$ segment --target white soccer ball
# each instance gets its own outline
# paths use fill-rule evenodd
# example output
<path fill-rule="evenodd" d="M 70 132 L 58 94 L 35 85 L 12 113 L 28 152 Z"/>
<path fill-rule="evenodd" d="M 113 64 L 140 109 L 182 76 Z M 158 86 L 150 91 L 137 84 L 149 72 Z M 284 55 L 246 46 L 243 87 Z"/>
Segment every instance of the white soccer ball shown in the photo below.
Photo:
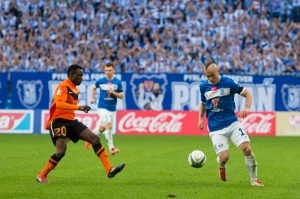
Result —
<path fill-rule="evenodd" d="M 188 161 L 189 165 L 195 168 L 200 168 L 204 166 L 206 162 L 206 156 L 202 151 L 198 150 L 195 150 L 191 152 L 188 157 Z"/>

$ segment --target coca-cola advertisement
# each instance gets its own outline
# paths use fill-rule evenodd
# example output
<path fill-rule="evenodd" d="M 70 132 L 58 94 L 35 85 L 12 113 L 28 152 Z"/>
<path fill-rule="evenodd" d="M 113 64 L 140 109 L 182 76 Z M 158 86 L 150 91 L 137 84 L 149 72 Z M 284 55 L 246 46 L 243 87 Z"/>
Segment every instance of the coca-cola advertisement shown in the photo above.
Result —
<path fill-rule="evenodd" d="M 248 116 L 242 119 L 240 117 L 239 119 L 245 130 L 248 134 L 250 136 L 275 136 L 276 134 L 276 113 L 274 112 L 250 112 Z"/>
<path fill-rule="evenodd" d="M 117 113 L 117 134 L 144 135 L 208 135 L 208 129 L 206 128 L 201 131 L 198 128 L 198 111 L 129 111 L 119 110 Z M 275 112 L 252 112 L 245 118 L 240 120 L 246 131 L 250 136 L 276 136 L 276 116 Z M 204 119 L 204 126 L 207 126 L 207 121 L 208 120 Z"/>
<path fill-rule="evenodd" d="M 117 113 L 117 133 L 119 134 L 152 135 L 150 134 L 161 135 L 209 135 L 207 130 L 200 131 L 197 126 L 198 124 L 198 113 L 195 111 L 192 112 L 188 111 L 123 111 L 119 110 Z M 205 120 L 205 125 L 207 124 Z"/>

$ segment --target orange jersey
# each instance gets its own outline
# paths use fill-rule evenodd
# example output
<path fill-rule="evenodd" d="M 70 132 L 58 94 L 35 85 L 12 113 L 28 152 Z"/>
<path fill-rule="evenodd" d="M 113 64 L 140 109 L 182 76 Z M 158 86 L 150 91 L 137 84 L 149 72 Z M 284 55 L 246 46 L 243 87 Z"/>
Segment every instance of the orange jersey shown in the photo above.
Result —
<path fill-rule="evenodd" d="M 49 129 L 49 127 L 52 121 L 59 118 L 64 119 L 70 120 L 74 120 L 75 118 L 75 110 L 79 110 L 79 106 L 77 105 L 78 101 L 78 97 L 79 91 L 76 86 L 76 85 L 72 83 L 69 79 L 65 79 L 67 80 L 62 81 L 57 87 L 55 91 L 53 101 L 49 111 L 50 115 L 50 116 L 45 126 L 46 129 Z"/>

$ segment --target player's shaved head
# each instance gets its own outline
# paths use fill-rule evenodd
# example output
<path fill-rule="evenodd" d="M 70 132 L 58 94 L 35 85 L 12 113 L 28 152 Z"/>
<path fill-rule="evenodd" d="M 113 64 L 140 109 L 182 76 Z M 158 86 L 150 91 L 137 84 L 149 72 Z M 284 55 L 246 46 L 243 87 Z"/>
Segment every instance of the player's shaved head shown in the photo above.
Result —
<path fill-rule="evenodd" d="M 205 71 L 209 71 L 208 70 L 212 72 L 217 71 L 218 71 L 218 67 L 217 67 L 216 63 L 212 62 L 209 62 L 205 64 L 204 69 Z"/>
<path fill-rule="evenodd" d="M 204 68 L 204 72 L 210 83 L 215 84 L 219 82 L 220 81 L 219 70 L 216 64 L 217 63 L 211 62 L 209 62 L 205 64 Z"/>

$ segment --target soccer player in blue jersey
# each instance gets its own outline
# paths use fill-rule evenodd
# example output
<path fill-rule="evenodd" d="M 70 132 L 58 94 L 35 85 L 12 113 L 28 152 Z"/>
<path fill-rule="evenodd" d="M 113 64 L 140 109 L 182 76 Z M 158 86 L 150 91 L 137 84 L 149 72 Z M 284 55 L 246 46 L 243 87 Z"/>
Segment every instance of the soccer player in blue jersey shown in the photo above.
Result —
<path fill-rule="evenodd" d="M 99 131 L 101 135 L 103 132 L 107 141 L 111 156 L 119 152 L 119 149 L 114 147 L 113 141 L 112 130 L 112 125 L 113 119 L 116 113 L 117 98 L 123 99 L 123 89 L 122 84 L 120 79 L 114 77 L 115 67 L 112 63 L 106 63 L 104 70 L 106 77 L 101 78 L 97 80 L 93 89 L 91 93 L 91 104 L 95 103 L 95 99 L 96 89 L 99 88 L 100 90 L 98 105 L 98 112 L 100 119 L 100 124 Z M 86 142 L 86 148 L 89 149 L 90 147 L 90 143 Z"/>
<path fill-rule="evenodd" d="M 235 113 L 235 108 L 234 95 L 238 94 L 246 98 L 245 107 L 239 113 L 239 117 L 244 118 L 247 116 L 252 103 L 252 94 L 245 88 L 235 81 L 227 77 L 220 76 L 218 66 L 213 62 L 205 63 L 204 72 L 208 80 L 205 81 L 200 84 L 201 100 L 199 107 L 199 117 L 198 126 L 201 131 L 204 128 L 203 123 L 203 117 L 206 115 L 208 122 L 209 134 L 215 151 L 218 156 L 217 161 L 219 165 L 219 174 L 222 181 L 227 181 L 226 168 L 226 164 L 229 159 L 229 139 L 244 153 L 245 161 L 251 180 L 251 185 L 256 186 L 264 186 L 261 181 L 257 179 L 257 163 L 254 154 L 251 149 L 250 144 L 250 139 L 239 121 Z"/>

